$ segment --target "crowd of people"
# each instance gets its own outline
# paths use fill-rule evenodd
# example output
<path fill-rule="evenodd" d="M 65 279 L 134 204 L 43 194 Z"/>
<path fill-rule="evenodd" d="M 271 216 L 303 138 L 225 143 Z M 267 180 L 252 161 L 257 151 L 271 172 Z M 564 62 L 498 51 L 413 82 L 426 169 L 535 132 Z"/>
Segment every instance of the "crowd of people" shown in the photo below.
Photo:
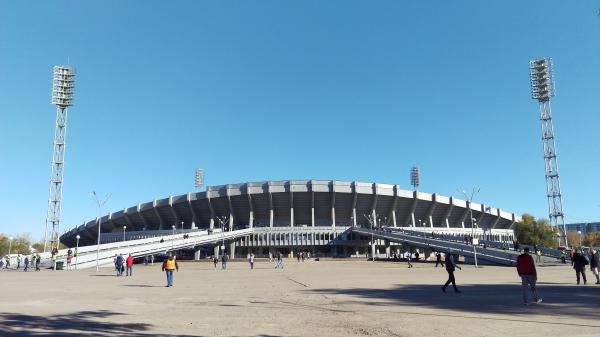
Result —
<path fill-rule="evenodd" d="M 16 264 L 15 268 L 18 272 L 23 266 L 23 271 L 27 272 L 31 268 L 35 268 L 35 271 L 40 271 L 40 264 L 42 259 L 39 253 L 34 253 L 30 254 L 17 254 L 16 259 Z M 0 258 L 0 269 L 9 269 L 11 266 L 11 260 L 8 255 Z"/>

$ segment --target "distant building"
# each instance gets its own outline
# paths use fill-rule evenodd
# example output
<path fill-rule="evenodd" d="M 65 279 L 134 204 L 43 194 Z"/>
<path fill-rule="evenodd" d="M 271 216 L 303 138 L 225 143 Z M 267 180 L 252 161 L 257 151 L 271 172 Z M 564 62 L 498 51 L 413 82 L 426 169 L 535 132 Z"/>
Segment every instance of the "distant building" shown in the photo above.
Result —
<path fill-rule="evenodd" d="M 599 232 L 600 232 L 600 222 L 587 222 L 585 223 L 578 223 L 566 224 L 566 228 L 567 232 L 576 232 L 581 231 L 582 233 Z"/>

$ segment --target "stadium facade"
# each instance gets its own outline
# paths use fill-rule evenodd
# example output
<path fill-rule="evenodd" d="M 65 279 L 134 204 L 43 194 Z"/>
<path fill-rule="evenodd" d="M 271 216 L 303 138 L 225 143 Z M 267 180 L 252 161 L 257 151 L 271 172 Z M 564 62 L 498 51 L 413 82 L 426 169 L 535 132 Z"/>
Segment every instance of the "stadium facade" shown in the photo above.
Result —
<path fill-rule="evenodd" d="M 511 240 L 513 236 L 512 227 L 521 219 L 514 214 L 485 205 L 440 195 L 402 189 L 397 185 L 356 182 L 312 180 L 290 180 L 243 183 L 208 187 L 205 192 L 194 192 L 139 204 L 101 217 L 83 224 L 63 234 L 60 241 L 69 246 L 76 246 L 76 235 L 80 236 L 79 246 L 96 244 L 97 238 L 98 222 L 101 229 L 101 239 L 103 243 L 152 237 L 192 231 L 221 229 L 227 231 L 249 228 L 256 228 L 256 233 L 228 242 L 228 246 L 232 253 L 245 254 L 251 251 L 257 254 L 265 254 L 274 249 L 284 252 L 307 249 L 326 255 L 352 255 L 366 253 L 370 239 L 345 230 L 350 227 L 398 227 L 413 230 L 459 235 L 471 235 L 471 223 L 475 223 L 475 235 L 482 238 L 493 236 L 495 240 Z M 375 242 L 380 245 L 389 252 L 390 244 L 386 242 Z"/>

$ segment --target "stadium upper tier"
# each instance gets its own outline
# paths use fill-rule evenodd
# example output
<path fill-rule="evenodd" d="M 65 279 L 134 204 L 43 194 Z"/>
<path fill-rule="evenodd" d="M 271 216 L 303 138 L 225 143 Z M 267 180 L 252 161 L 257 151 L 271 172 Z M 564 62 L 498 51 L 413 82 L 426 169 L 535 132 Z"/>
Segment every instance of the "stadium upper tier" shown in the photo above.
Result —
<path fill-rule="evenodd" d="M 127 231 L 166 230 L 174 226 L 178 229 L 211 228 L 220 227 L 216 217 L 224 217 L 233 225 L 233 229 L 275 226 L 369 226 L 368 216 L 377 218 L 380 225 L 403 227 L 470 228 L 469 207 L 478 227 L 484 229 L 510 229 L 520 218 L 511 213 L 495 208 L 450 197 L 401 189 L 398 185 L 371 183 L 315 180 L 290 180 L 246 183 L 207 187 L 206 192 L 195 192 L 139 204 L 101 217 L 100 221 L 102 233 L 120 231 L 127 225 Z M 74 247 L 77 233 L 81 236 L 79 245 L 87 245 L 96 243 L 98 218 L 72 229 L 61 236 L 61 242 Z"/>

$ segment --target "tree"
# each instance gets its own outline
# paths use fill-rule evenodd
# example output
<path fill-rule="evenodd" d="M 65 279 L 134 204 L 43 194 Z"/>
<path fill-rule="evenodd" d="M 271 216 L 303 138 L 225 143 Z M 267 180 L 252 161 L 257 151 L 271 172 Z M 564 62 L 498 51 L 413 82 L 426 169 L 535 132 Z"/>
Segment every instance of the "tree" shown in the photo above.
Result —
<path fill-rule="evenodd" d="M 586 234 L 583 241 L 583 245 L 590 247 L 599 247 L 600 245 L 600 232 L 593 232 L 595 233 L 590 233 Z"/>
<path fill-rule="evenodd" d="M 22 254 L 31 254 L 30 247 L 30 241 L 29 236 L 24 234 L 20 235 L 14 237 L 11 244 L 8 236 L 4 235 L 5 234 L 0 234 L 0 256 L 4 256 L 8 254 L 9 246 L 11 254 L 21 253 Z"/>
<path fill-rule="evenodd" d="M 514 230 L 517 240 L 521 243 L 531 245 L 535 245 L 554 248 L 558 246 L 557 236 L 557 232 L 555 228 L 551 227 L 546 219 L 537 220 L 531 215 L 527 214 L 523 214 L 521 222 L 517 223 Z"/>

